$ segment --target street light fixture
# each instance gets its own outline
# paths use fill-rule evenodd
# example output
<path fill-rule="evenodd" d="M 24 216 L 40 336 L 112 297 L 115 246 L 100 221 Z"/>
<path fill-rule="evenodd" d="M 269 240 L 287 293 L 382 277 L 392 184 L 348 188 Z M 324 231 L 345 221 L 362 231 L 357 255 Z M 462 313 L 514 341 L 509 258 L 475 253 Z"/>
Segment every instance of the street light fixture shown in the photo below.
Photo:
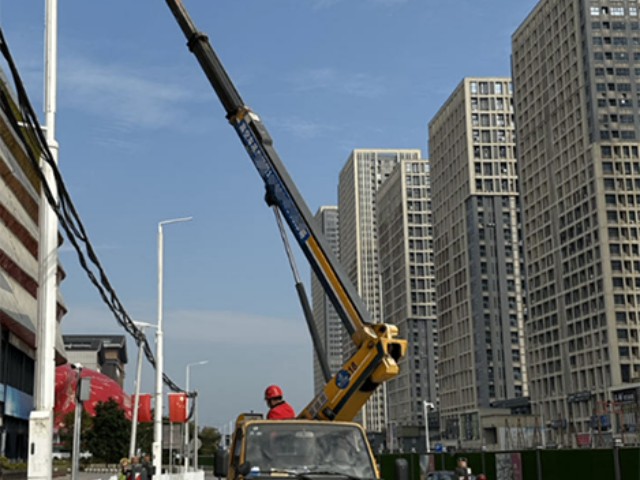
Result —
<path fill-rule="evenodd" d="M 188 422 L 186 422 L 185 435 L 184 434 L 185 469 L 188 473 L 189 463 L 189 456 L 188 452 L 189 438 L 189 427 Z M 209 360 L 203 360 L 205 361 L 196 362 L 186 365 L 186 383 L 185 387 L 187 394 L 189 391 L 189 370 L 191 366 L 203 365 L 209 363 Z M 197 424 L 196 425 L 196 429 L 194 443 L 194 454 L 197 458 L 197 443 L 198 439 Z M 188 413 L 189 410 L 189 399 L 187 396 L 186 403 L 186 407 Z"/>
<path fill-rule="evenodd" d="M 162 396 L 163 390 L 163 334 L 162 330 L 163 272 L 163 226 L 168 224 L 192 220 L 192 217 L 180 218 L 162 221 L 158 223 L 158 286 L 157 311 L 156 354 L 156 373 L 154 423 L 154 440 L 152 448 L 153 456 L 152 463 L 158 476 L 162 474 L 162 426 L 163 400 Z"/>
<path fill-rule="evenodd" d="M 131 436 L 130 443 L 129 458 L 133 458 L 135 454 L 136 440 L 138 417 L 140 386 L 142 363 L 143 346 L 141 341 L 139 348 L 137 363 L 137 370 L 135 382 L 135 394 L 133 410 L 133 414 Z M 156 328 L 156 325 L 144 322 L 136 321 L 132 322 L 138 327 L 139 327 L 143 335 L 146 327 Z"/>
<path fill-rule="evenodd" d="M 426 454 L 430 453 L 429 427 L 428 417 L 428 413 L 429 409 L 435 409 L 435 405 L 433 403 L 423 400 L 424 414 L 425 428 Z"/>

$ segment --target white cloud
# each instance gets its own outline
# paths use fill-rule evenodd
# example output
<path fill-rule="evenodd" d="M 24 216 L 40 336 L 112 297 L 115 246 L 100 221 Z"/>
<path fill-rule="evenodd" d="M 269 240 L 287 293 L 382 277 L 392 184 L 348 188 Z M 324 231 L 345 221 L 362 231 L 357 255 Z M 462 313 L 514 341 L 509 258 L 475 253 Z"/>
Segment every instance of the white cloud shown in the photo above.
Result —
<path fill-rule="evenodd" d="M 321 9 L 330 7 L 342 1 L 343 0 L 312 0 L 312 4 L 314 9 Z"/>
<path fill-rule="evenodd" d="M 362 73 L 349 73 L 339 72 L 332 68 L 321 68 L 308 70 L 298 73 L 293 76 L 292 81 L 297 91 L 302 92 L 313 90 L 323 90 L 335 93 L 357 96 L 368 98 L 375 98 L 380 96 L 386 92 L 381 78 Z"/>
<path fill-rule="evenodd" d="M 366 5 L 376 4 L 385 7 L 389 7 L 409 2 L 411 0 L 363 0 L 362 4 L 363 3 Z M 342 0 L 312 0 L 312 4 L 314 9 L 318 10 L 319 9 L 328 8 L 344 1 Z"/>
<path fill-rule="evenodd" d="M 222 311 L 211 311 L 177 310 L 165 314 L 166 322 L 166 335 L 175 338 L 215 344 L 222 344 L 237 343 L 243 345 L 261 344 L 276 345 L 290 344 L 298 345 L 309 340 L 309 334 L 306 330 L 306 324 L 301 320 L 295 321 L 253 314 L 244 312 Z"/>
<path fill-rule="evenodd" d="M 143 128 L 156 129 L 174 125 L 187 116 L 184 110 L 185 103 L 195 101 L 195 96 L 185 88 L 167 81 L 147 78 L 140 74 L 133 73 L 130 68 L 121 65 L 100 63 L 78 56 L 66 56 L 60 62 L 59 85 L 65 104 L 95 115 L 110 117 L 120 129 L 126 130 Z"/>
<path fill-rule="evenodd" d="M 275 127 L 289 132 L 298 137 L 306 140 L 320 137 L 329 132 L 335 131 L 336 129 L 334 125 L 330 125 L 312 122 L 298 117 L 289 117 L 285 118 L 277 118 L 269 119 L 269 124 Z"/>
<path fill-rule="evenodd" d="M 374 2 L 383 6 L 388 6 L 388 7 L 405 3 L 407 3 L 411 0 L 374 0 Z"/>
<path fill-rule="evenodd" d="M 309 333 L 303 320 L 290 320 L 244 312 L 234 311 L 194 310 L 165 310 L 163 314 L 163 329 L 166 338 L 185 340 L 213 345 L 218 344 L 232 344 L 295 345 L 309 341 Z M 69 311 L 62 321 L 63 333 L 94 333 L 127 334 L 106 306 L 102 307 L 73 306 L 69 305 Z M 153 305 L 137 303 L 124 306 L 132 319 L 156 324 L 155 313 L 149 319 L 149 312 L 155 312 Z"/>

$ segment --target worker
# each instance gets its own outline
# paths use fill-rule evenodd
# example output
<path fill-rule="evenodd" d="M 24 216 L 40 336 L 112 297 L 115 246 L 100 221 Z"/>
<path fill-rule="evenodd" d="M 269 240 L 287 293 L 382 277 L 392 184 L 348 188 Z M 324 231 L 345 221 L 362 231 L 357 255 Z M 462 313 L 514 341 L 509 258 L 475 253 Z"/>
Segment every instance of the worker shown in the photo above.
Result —
<path fill-rule="evenodd" d="M 469 480 L 472 478 L 472 474 L 471 470 L 467 465 L 467 459 L 464 457 L 459 457 L 457 463 L 457 467 L 455 471 L 456 476 L 461 480 Z"/>
<path fill-rule="evenodd" d="M 265 400 L 270 409 L 267 415 L 267 419 L 292 419 L 296 417 L 293 409 L 290 404 L 285 401 L 284 402 L 282 390 L 276 385 L 270 385 L 265 392 Z"/>

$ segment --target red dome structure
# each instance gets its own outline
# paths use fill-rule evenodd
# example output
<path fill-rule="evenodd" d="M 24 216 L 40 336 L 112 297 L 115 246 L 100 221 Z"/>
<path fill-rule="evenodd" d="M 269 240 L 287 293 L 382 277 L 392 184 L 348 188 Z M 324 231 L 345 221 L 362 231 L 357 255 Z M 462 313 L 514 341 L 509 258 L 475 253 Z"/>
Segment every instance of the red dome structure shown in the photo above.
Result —
<path fill-rule="evenodd" d="M 95 415 L 95 404 L 100 401 L 106 402 L 109 398 L 113 398 L 125 411 L 126 418 L 132 419 L 132 404 L 131 397 L 124 392 L 118 383 L 109 377 L 97 371 L 87 368 L 82 368 L 81 373 L 82 378 L 89 377 L 91 382 L 91 390 L 90 399 L 84 402 L 84 408 L 91 416 Z M 67 413 L 75 409 L 75 388 L 77 380 L 77 371 L 71 367 L 70 363 L 56 367 L 55 401 L 54 409 L 55 419 L 55 426 L 58 427 Z"/>

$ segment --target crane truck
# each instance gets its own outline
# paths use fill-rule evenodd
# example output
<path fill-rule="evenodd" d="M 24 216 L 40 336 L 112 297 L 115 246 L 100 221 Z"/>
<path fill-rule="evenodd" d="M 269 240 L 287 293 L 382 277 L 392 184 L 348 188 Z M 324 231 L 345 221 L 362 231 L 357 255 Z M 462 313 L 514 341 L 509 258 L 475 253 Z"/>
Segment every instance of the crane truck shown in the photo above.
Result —
<path fill-rule="evenodd" d="M 373 323 L 362 301 L 317 227 L 310 211 L 275 150 L 272 138 L 258 115 L 245 104 L 211 45 L 206 34 L 198 30 L 180 0 L 165 0 L 186 38 L 188 48 L 195 56 L 223 106 L 227 119 L 236 132 L 265 184 L 267 204 L 274 209 L 286 242 L 280 221 L 282 215 L 340 318 L 355 347 L 355 352 L 294 420 L 264 420 L 261 416 L 240 414 L 237 421 L 227 465 L 216 468 L 219 474 L 233 480 L 247 476 L 272 472 L 303 474 L 331 472 L 358 478 L 378 478 L 379 474 L 363 429 L 352 420 L 379 385 L 398 374 L 398 361 L 406 354 L 406 340 L 399 338 L 397 326 L 383 323 Z M 336 455 L 341 453 L 351 453 L 350 466 L 336 471 L 340 462 Z"/>

